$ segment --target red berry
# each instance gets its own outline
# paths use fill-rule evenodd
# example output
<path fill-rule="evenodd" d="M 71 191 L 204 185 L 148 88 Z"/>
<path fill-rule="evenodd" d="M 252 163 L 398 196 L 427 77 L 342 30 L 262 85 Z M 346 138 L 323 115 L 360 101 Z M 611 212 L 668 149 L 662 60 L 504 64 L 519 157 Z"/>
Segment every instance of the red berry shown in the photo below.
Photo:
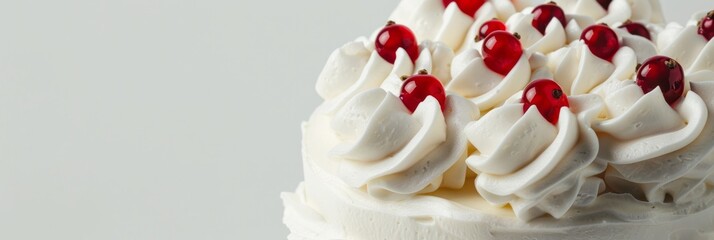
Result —
<path fill-rule="evenodd" d="M 703 36 L 707 39 L 707 41 L 711 40 L 714 36 L 714 10 L 708 13 L 698 24 L 698 33 Z"/>
<path fill-rule="evenodd" d="M 646 60 L 640 67 L 637 73 L 636 84 L 641 87 L 644 93 L 648 93 L 657 87 L 659 87 L 663 94 L 666 101 L 671 105 L 675 102 L 682 96 L 684 89 L 684 74 L 681 65 L 673 59 L 665 56 L 655 56 Z"/>
<path fill-rule="evenodd" d="M 649 31 L 643 24 L 635 22 L 628 20 L 619 27 L 619 28 L 623 28 L 627 30 L 629 33 L 643 37 L 649 40 L 651 40 L 651 36 Z"/>
<path fill-rule="evenodd" d="M 502 75 L 507 75 L 516 64 L 523 53 L 522 45 L 519 40 L 520 36 L 516 33 L 515 35 L 505 31 L 495 31 L 486 37 L 482 46 L 482 51 L 485 65 L 493 71 Z"/>
<path fill-rule="evenodd" d="M 597 0 L 597 2 L 604 8 L 602 9 L 608 10 L 610 5 L 612 1 L 613 0 Z"/>
<path fill-rule="evenodd" d="M 443 5 L 445 8 L 452 2 L 456 2 L 457 5 L 462 12 L 467 15 L 473 17 L 478 10 L 486 1 L 487 0 L 442 0 Z"/>
<path fill-rule="evenodd" d="M 418 75 L 411 76 L 404 81 L 401 89 L 400 98 L 405 106 L 413 113 L 417 109 L 418 105 L 422 102 L 429 96 L 433 97 L 439 102 L 442 112 L 445 108 L 446 95 L 442 84 L 436 77 L 427 74 L 426 70 L 421 70 Z"/>
<path fill-rule="evenodd" d="M 602 24 L 598 24 L 596 25 L 592 25 L 585 29 L 582 33 L 580 39 L 583 40 L 593 54 L 604 60 L 611 61 L 613 57 L 620 47 L 617 36 L 613 30 L 606 25 Z"/>
<path fill-rule="evenodd" d="M 568 99 L 558 84 L 552 80 L 548 79 L 540 79 L 532 82 L 524 89 L 522 97 L 523 109 L 524 113 L 533 105 L 535 105 L 542 116 L 552 124 L 557 124 L 559 117 L 560 109 L 563 107 L 569 107 Z"/>
<path fill-rule="evenodd" d="M 396 53 L 399 48 L 403 48 L 407 53 L 412 61 L 415 62 L 419 55 L 419 50 L 418 43 L 414 34 L 408 27 L 390 21 L 378 34 L 375 43 L 375 47 L 378 54 L 386 61 L 393 64 L 396 59 Z"/>
<path fill-rule="evenodd" d="M 506 29 L 506 25 L 501 21 L 497 19 L 487 21 L 479 28 L 478 39 L 484 39 L 491 33 L 498 30 L 505 31 Z"/>
<path fill-rule="evenodd" d="M 565 15 L 563 11 L 558 5 L 553 2 L 549 3 L 543 4 L 536 7 L 532 12 L 534 16 L 532 22 L 532 26 L 538 30 L 541 34 L 545 34 L 546 27 L 551 21 L 554 18 L 558 19 L 562 26 L 566 27 Z"/>

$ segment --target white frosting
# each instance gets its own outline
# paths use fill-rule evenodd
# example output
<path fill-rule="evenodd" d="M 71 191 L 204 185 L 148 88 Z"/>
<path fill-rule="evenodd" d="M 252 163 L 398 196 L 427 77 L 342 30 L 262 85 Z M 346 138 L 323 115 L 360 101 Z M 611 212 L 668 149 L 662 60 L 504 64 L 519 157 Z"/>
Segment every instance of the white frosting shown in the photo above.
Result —
<path fill-rule="evenodd" d="M 620 28 L 613 28 L 622 39 L 621 44 L 632 49 L 635 53 L 637 63 L 642 63 L 646 60 L 656 55 L 657 55 L 657 49 L 653 42 L 650 40 L 640 36 L 631 34 L 627 30 Z"/>
<path fill-rule="evenodd" d="M 324 217 L 315 209 L 307 205 L 307 197 L 305 191 L 305 183 L 300 183 L 295 193 L 282 193 L 281 197 L 285 206 L 283 221 L 292 232 L 287 236 L 288 240 L 300 240 L 345 239 L 345 233 L 338 224 L 334 224 L 328 223 Z"/>
<path fill-rule="evenodd" d="M 512 206 L 517 217 L 527 221 L 547 213 L 556 218 L 561 218 L 574 204 L 587 205 L 605 188 L 601 179 L 591 177 L 603 171 L 606 165 L 602 162 L 595 162 L 598 148 L 597 136 L 589 126 L 591 120 L 597 116 L 603 105 L 598 95 L 584 95 L 569 98 L 575 112 L 567 108 L 561 108 L 560 117 L 557 125 L 553 125 L 543 118 L 536 108 L 532 107 L 524 114 L 522 104 L 508 104 L 492 110 L 481 119 L 468 125 L 466 131 L 469 140 L 477 149 L 467 160 L 467 165 L 477 173 L 476 184 L 479 194 L 492 204 L 502 205 L 508 203 Z"/>
<path fill-rule="evenodd" d="M 442 82 L 442 84 L 448 84 L 451 80 L 450 66 L 454 55 L 453 51 L 440 42 L 424 41 L 420 43 L 420 54 L 416 61 L 413 69 L 418 72 L 420 70 L 426 70 L 429 74 L 434 76 Z M 392 75 L 383 82 L 380 87 L 390 92 L 395 95 L 399 95 L 403 81 L 401 78 L 397 78 L 396 75 Z"/>
<path fill-rule="evenodd" d="M 598 4 L 596 0 L 554 0 L 566 13 L 586 16 L 598 23 L 604 23 L 611 25 L 624 22 L 628 19 L 632 21 L 654 23 L 664 23 L 664 18 L 658 0 L 613 0 L 607 10 Z"/>
<path fill-rule="evenodd" d="M 635 53 L 630 47 L 621 47 L 615 54 L 611 62 L 595 56 L 584 42 L 580 40 L 572 43 L 567 47 L 559 49 L 548 55 L 548 67 L 553 74 L 553 80 L 557 82 L 563 89 L 566 94 L 570 96 L 591 92 L 594 88 L 609 79 L 615 79 L 619 80 L 628 79 L 634 74 L 637 63 Z"/>
<path fill-rule="evenodd" d="M 420 44 L 420 54 L 414 64 L 404 49 L 398 49 L 396 61 L 392 64 L 383 59 L 374 49 L 374 41 L 362 37 L 341 47 L 332 53 L 318 80 L 316 87 L 318 94 L 332 105 L 328 111 L 335 111 L 356 95 L 370 89 L 382 87 L 393 93 L 398 93 L 401 86 L 401 77 L 415 74 L 422 69 L 430 70 L 442 83 L 448 83 L 450 79 L 449 65 L 453 57 L 453 52 L 443 44 L 425 41 Z"/>
<path fill-rule="evenodd" d="M 673 108 L 668 105 L 658 87 L 645 95 L 640 88 L 631 81 L 627 81 L 628 84 L 613 92 L 605 98 L 609 115 L 607 120 L 594 124 L 593 128 L 608 135 L 600 137 L 601 145 L 600 156 L 615 164 L 629 164 L 647 160 L 679 149 L 687 145 L 699 136 L 707 120 L 707 112 L 705 103 L 697 93 L 689 91 Z"/>
<path fill-rule="evenodd" d="M 532 26 L 533 12 L 534 7 L 526 7 L 521 12 L 511 15 L 506 22 L 507 27 L 507 31 L 521 35 L 521 43 L 530 54 L 537 53 L 543 54 L 551 52 L 564 46 L 566 44 L 578 40 L 583 30 L 589 26 L 595 23 L 591 18 L 584 16 L 566 14 L 566 24 L 565 28 L 557 19 L 552 19 L 550 23 L 546 26 L 545 34 L 541 34 L 537 29 Z M 481 41 L 475 43 L 473 40 L 478 32 L 478 28 L 470 30 L 469 37 L 459 52 L 469 49 L 481 49 Z"/>
<path fill-rule="evenodd" d="M 472 42 L 476 35 L 478 30 L 483 23 L 494 18 L 506 19 L 518 10 L 510 0 L 492 0 L 488 1 L 476 12 L 475 16 L 468 16 L 460 10 L 454 1 L 445 9 L 441 0 L 402 0 L 389 18 L 398 23 L 403 24 L 411 28 L 415 33 L 418 40 L 430 40 L 443 42 L 452 49 L 458 51 L 464 42 Z"/>
<path fill-rule="evenodd" d="M 372 50 L 368 40 L 364 38 L 361 38 L 348 43 L 333 52 L 328 59 L 326 64 L 317 80 L 316 89 L 318 94 L 324 99 L 332 99 L 336 97 L 341 93 L 345 91 L 352 85 L 357 82 L 372 54 Z"/>
<path fill-rule="evenodd" d="M 514 14 L 506 21 L 507 28 L 510 32 L 517 33 L 521 36 L 520 40 L 524 48 L 529 52 L 549 53 L 562 47 L 566 44 L 567 40 L 566 30 L 562 24 L 555 18 L 548 24 L 545 30 L 545 34 L 541 34 L 537 29 L 532 26 L 532 22 L 534 15 L 530 13 L 532 9 L 527 9 L 523 12 Z"/>
<path fill-rule="evenodd" d="M 601 157 L 611 161 L 613 168 L 607 173 L 606 178 L 609 187 L 616 191 L 633 192 L 637 196 L 652 202 L 664 202 L 670 196 L 672 201 L 679 203 L 692 201 L 704 194 L 714 183 L 714 135 L 712 114 L 714 114 L 714 81 L 691 82 L 692 91 L 688 92 L 685 98 L 673 109 L 665 102 L 660 91 L 656 89 L 643 96 L 637 85 L 630 85 L 614 93 L 608 101 L 616 101 L 624 105 L 616 107 L 624 110 L 610 111 L 619 116 L 594 126 L 610 125 L 604 127 L 614 136 L 613 132 L 620 131 L 619 140 L 608 137 L 601 137 Z M 627 130 L 633 128 L 641 129 L 640 133 Z"/>
<path fill-rule="evenodd" d="M 447 97 L 447 108 L 446 115 L 442 113 L 439 103 L 433 97 L 429 97 L 419 105 L 412 115 L 397 97 L 381 89 L 373 89 L 360 94 L 351 100 L 336 114 L 331 125 L 341 143 L 330 151 L 330 156 L 340 163 L 338 174 L 343 181 L 354 188 L 366 186 L 368 193 L 379 198 L 404 198 L 420 192 L 431 192 L 441 187 L 461 188 L 467 171 L 462 161 L 466 153 L 466 140 L 461 132 L 465 124 L 478 117 L 478 112 L 473 104 L 462 98 L 452 95 Z M 449 171 L 452 167 L 459 170 Z"/>
<path fill-rule="evenodd" d="M 360 189 L 351 188 L 333 173 L 335 163 L 324 154 L 338 140 L 330 134 L 329 122 L 331 118 L 316 111 L 311 120 L 303 125 L 303 145 L 305 180 L 295 193 L 282 193 L 285 210 L 284 221 L 291 231 L 289 240 L 380 239 L 474 239 L 487 240 L 520 239 L 579 239 L 584 238 L 596 240 L 616 239 L 649 240 L 670 239 L 674 240 L 713 239 L 714 232 L 714 191 L 709 191 L 701 195 L 698 202 L 689 204 L 655 203 L 641 202 L 627 195 L 609 193 L 598 197 L 586 207 L 575 206 L 558 220 L 546 216 L 526 222 L 517 220 L 510 209 L 495 207 L 489 204 L 476 193 L 471 180 L 460 190 L 442 189 L 428 195 L 419 195 L 400 201 L 386 201 L 375 198 Z"/>
<path fill-rule="evenodd" d="M 705 16 L 707 12 L 701 12 L 693 15 L 691 20 L 684 27 L 676 23 L 670 23 L 658 34 L 657 41 L 657 45 L 660 50 L 660 54 L 671 57 L 679 62 L 687 73 L 693 73 L 706 70 L 714 71 L 714 41 L 708 41 L 701 35 L 697 34 L 697 22 Z"/>
<path fill-rule="evenodd" d="M 453 3 L 444 9 L 440 0 L 402 0 L 390 19 L 410 27 L 420 41 L 418 58 L 414 63 L 403 49 L 399 49 L 394 64 L 385 62 L 374 49 L 374 39 L 358 38 L 333 52 L 319 77 L 316 90 L 326 101 L 303 127 L 303 157 L 306 179 L 294 194 L 282 194 L 285 207 L 284 221 L 291 231 L 290 239 L 553 239 L 577 238 L 600 239 L 714 239 L 714 103 L 714 44 L 696 33 L 696 23 L 705 13 L 696 13 L 684 27 L 673 23 L 665 27 L 658 0 L 613 0 L 607 12 L 594 0 L 556 1 L 565 11 L 568 24 L 564 27 L 556 20 L 551 20 L 544 35 L 531 26 L 533 1 L 488 0 L 474 16 L 467 16 Z M 493 18 L 505 19 L 509 31 L 521 34 L 524 53 L 506 77 L 492 71 L 485 64 L 480 51 L 482 42 L 473 41 L 482 23 Z M 685 95 L 671 107 L 657 88 L 646 95 L 633 81 L 637 64 L 654 55 L 668 55 L 684 66 L 686 76 Z M 570 107 L 561 109 L 559 122 L 554 125 L 545 120 L 534 107 L 523 113 L 520 97 L 527 82 L 541 78 L 553 78 L 569 97 Z M 596 57 L 579 38 L 583 29 L 599 21 L 617 27 L 627 19 L 643 23 L 651 32 L 653 42 L 614 27 L 621 45 L 611 62 Z M 412 75 L 422 68 L 439 79 L 449 93 L 444 112 L 436 99 L 429 97 L 411 114 L 398 98 L 403 76 Z"/>
<path fill-rule="evenodd" d="M 481 111 L 485 111 L 501 104 L 509 97 L 525 87 L 530 80 L 531 67 L 527 56 L 524 52 L 516 64 L 506 76 L 501 75 L 493 71 L 486 66 L 480 53 L 475 49 L 468 49 L 456 56 L 453 61 L 452 70 L 453 80 L 446 86 L 446 90 L 453 92 L 470 99 L 478 106 Z"/>

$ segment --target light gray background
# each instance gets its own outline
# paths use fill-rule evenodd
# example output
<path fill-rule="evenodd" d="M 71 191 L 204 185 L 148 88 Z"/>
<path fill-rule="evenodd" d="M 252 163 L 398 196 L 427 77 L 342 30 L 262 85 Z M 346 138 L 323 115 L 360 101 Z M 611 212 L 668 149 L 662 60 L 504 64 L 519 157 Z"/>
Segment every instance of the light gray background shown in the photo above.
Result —
<path fill-rule="evenodd" d="M 285 239 L 288 230 L 281 224 L 282 210 L 278 192 L 293 190 L 302 177 L 300 157 L 300 124 L 321 101 L 313 89 L 316 78 L 330 52 L 353 38 L 370 33 L 384 22 L 398 1 L 363 0 L 277 1 L 212 0 L 65 0 L 14 1 L 2 0 L 0 4 L 0 239 Z M 669 19 L 684 22 L 692 11 L 714 8 L 714 3 L 706 0 L 679 2 L 663 0 Z"/>

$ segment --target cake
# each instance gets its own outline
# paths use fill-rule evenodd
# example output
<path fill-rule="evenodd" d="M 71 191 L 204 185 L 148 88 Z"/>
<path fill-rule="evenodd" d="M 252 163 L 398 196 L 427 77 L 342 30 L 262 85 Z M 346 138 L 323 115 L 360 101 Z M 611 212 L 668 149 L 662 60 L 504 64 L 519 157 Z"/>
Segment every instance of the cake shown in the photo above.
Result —
<path fill-rule="evenodd" d="M 389 18 L 372 35 L 349 42 L 332 53 L 317 80 L 316 91 L 325 100 L 303 124 L 302 157 L 305 179 L 294 192 L 281 194 L 285 208 L 283 220 L 291 232 L 287 239 L 649 239 L 714 239 L 714 40 L 714 10 L 695 13 L 685 25 L 665 22 L 658 0 L 562 0 L 538 4 L 523 0 L 402 0 Z"/>

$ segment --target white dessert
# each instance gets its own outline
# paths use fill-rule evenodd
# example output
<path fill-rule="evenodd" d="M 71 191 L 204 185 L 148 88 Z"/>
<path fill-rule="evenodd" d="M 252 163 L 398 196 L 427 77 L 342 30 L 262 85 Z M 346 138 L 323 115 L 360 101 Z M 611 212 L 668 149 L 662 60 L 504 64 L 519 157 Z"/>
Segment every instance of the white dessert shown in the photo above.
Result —
<path fill-rule="evenodd" d="M 610 193 L 598 196 L 588 207 L 573 207 L 560 218 L 542 217 L 527 221 L 520 220 L 510 208 L 495 207 L 477 194 L 472 175 L 468 178 L 464 187 L 458 190 L 443 188 L 433 193 L 419 195 L 398 201 L 378 199 L 362 189 L 349 186 L 335 174 L 339 164 L 325 154 L 340 142 L 330 129 L 330 117 L 319 113 L 313 115 L 309 121 L 303 125 L 303 159 L 305 180 L 294 193 L 284 193 L 282 197 L 286 207 L 284 221 L 291 231 L 290 240 L 363 239 L 477 239 L 481 240 L 536 239 L 611 239 L 654 240 L 661 239 L 684 240 L 714 239 L 714 191 L 709 190 L 694 202 L 679 204 L 640 201 L 630 195 Z"/>
<path fill-rule="evenodd" d="M 390 19 L 411 27 L 419 41 L 419 57 L 413 62 L 404 49 L 397 49 L 395 63 L 386 62 L 375 50 L 375 36 L 360 38 L 337 49 L 330 57 L 317 82 L 317 93 L 326 100 L 303 125 L 303 160 L 305 179 L 294 193 L 282 193 L 285 209 L 284 223 L 292 230 L 287 239 L 641 239 L 714 239 L 714 48 L 714 41 L 708 41 L 696 32 L 697 23 L 706 13 L 696 13 L 686 25 L 665 24 L 659 4 L 656 0 L 613 0 L 606 11 L 594 0 L 556 1 L 565 12 L 566 26 L 553 18 L 543 33 L 531 26 L 535 4 L 528 1 L 489 0 L 472 16 L 465 15 L 454 2 L 444 7 L 441 0 L 402 0 Z M 509 32 L 518 32 L 524 50 L 513 68 L 504 76 L 486 67 L 481 48 L 483 41 L 474 40 L 482 23 L 495 17 L 504 20 Z M 646 94 L 635 82 L 638 64 L 655 55 L 664 55 L 675 59 L 684 70 L 684 93 L 675 103 L 668 103 L 659 87 Z M 610 61 L 597 57 L 579 37 L 585 28 L 601 21 L 617 27 L 628 19 L 641 22 L 651 33 L 652 41 L 614 27 L 620 47 Z M 524 87 L 535 79 L 552 78 L 568 97 L 570 105 L 560 109 L 557 123 L 548 122 L 533 106 L 525 109 L 520 100 Z M 421 69 L 438 78 L 448 93 L 443 107 L 435 97 L 426 97 L 412 113 L 399 99 L 402 77 L 417 74 Z"/>

